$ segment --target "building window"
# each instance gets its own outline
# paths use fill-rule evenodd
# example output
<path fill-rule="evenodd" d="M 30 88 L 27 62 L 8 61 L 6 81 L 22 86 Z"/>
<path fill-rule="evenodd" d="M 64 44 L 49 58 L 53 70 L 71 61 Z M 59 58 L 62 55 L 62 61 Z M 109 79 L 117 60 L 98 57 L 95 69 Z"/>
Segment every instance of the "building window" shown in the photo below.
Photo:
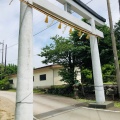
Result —
<path fill-rule="evenodd" d="M 34 81 L 34 75 L 33 77 L 33 83 Z"/>
<path fill-rule="evenodd" d="M 12 84 L 13 84 L 13 80 L 9 80 L 9 83 Z"/>
<path fill-rule="evenodd" d="M 42 81 L 46 80 L 46 74 L 42 74 L 44 75 L 40 75 L 40 81 Z"/>

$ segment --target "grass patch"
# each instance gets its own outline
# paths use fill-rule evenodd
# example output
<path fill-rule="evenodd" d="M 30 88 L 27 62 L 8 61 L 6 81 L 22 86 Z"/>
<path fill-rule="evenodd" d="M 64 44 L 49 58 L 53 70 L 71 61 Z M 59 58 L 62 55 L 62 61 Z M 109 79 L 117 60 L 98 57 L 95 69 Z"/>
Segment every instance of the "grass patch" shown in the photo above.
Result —
<path fill-rule="evenodd" d="M 34 93 L 44 94 L 45 92 L 41 90 L 37 89 L 34 89 L 33 92 Z"/>
<path fill-rule="evenodd" d="M 90 102 L 95 102 L 95 100 L 92 100 L 88 99 L 90 100 L 86 99 L 78 99 L 78 101 L 83 102 L 92 103 Z"/>
<path fill-rule="evenodd" d="M 105 82 L 104 85 L 114 85 L 118 83 L 109 81 L 107 81 L 109 82 Z"/>
<path fill-rule="evenodd" d="M 16 89 L 10 89 L 6 91 L 12 92 L 16 92 Z"/>
<path fill-rule="evenodd" d="M 44 91 L 42 91 L 38 89 L 35 89 L 34 88 L 33 93 L 37 93 L 44 94 Z M 5 91 L 12 92 L 16 92 L 16 89 L 10 89 L 8 90 Z"/>
<path fill-rule="evenodd" d="M 120 102 L 116 101 L 115 100 L 114 105 L 115 107 L 120 108 Z"/>
<path fill-rule="evenodd" d="M 39 93 L 43 94 L 44 92 L 38 89 L 34 89 L 33 92 L 34 93 Z M 10 89 L 8 90 L 5 91 L 12 92 L 16 92 L 16 89 Z"/>

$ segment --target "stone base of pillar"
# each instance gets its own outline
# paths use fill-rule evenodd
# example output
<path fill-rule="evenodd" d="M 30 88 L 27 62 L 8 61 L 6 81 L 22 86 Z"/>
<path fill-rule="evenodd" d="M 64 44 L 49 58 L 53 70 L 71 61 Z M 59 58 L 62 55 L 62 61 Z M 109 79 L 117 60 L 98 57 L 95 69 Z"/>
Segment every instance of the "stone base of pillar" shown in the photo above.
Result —
<path fill-rule="evenodd" d="M 89 103 L 89 107 L 92 108 L 93 108 L 106 109 L 112 107 L 114 107 L 114 103 L 112 102 L 107 101 L 104 103 L 94 103 L 96 102 L 92 103 Z"/>

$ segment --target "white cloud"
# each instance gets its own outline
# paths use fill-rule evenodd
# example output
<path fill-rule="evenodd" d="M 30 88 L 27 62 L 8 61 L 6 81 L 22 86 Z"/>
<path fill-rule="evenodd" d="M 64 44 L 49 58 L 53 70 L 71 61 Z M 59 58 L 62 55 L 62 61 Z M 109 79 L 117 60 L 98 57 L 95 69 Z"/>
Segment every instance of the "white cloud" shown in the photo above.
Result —
<path fill-rule="evenodd" d="M 19 21 L 20 5 L 19 0 L 14 0 L 10 6 L 9 4 L 10 0 L 0 0 L 0 12 L 1 10 L 0 19 L 0 41 L 1 43 L 4 39 L 4 43 L 12 47 L 8 48 L 7 60 L 8 62 L 6 63 L 12 63 L 17 64 L 18 48 L 18 46 L 13 44 L 19 43 L 18 42 L 19 23 Z M 44 29 L 48 26 L 44 23 L 45 15 L 35 10 L 34 11 L 33 22 L 34 28 L 33 26 L 34 34 L 41 32 L 41 33 L 35 36 L 34 37 L 34 42 L 33 40 L 34 45 L 34 67 L 39 67 L 44 65 L 40 62 L 45 58 L 41 58 L 37 56 L 35 56 L 36 54 L 40 53 L 42 47 L 46 45 L 47 44 L 49 44 L 53 41 L 49 38 L 56 35 L 57 34 L 58 34 L 65 37 L 68 36 L 69 32 L 69 27 L 67 27 L 66 31 L 63 35 L 62 32 L 64 28 L 64 25 L 62 25 L 62 29 L 60 30 L 57 28 L 59 23 L 45 30 Z M 106 19 L 107 21 L 106 23 L 108 24 L 108 20 L 107 9 L 106 0 L 94 0 L 87 5 Z M 113 18 L 113 21 L 114 23 L 118 21 L 119 19 L 119 12 L 118 1 L 116 0 L 111 0 L 111 6 Z M 56 0 L 48 0 L 51 2 L 56 5 L 60 8 L 63 9 L 63 5 L 59 4 Z M 80 0 L 83 1 L 85 3 L 89 2 L 91 0 Z M 50 19 L 49 17 L 49 24 L 52 20 L 51 17 Z M 1 51 L 0 53 L 0 63 L 1 61 Z M 42 32 L 39 31 L 42 31 L 43 29 L 44 31 Z M 0 44 L 0 48 L 1 50 L 1 46 Z M 10 45 L 15 45 L 13 46 Z"/>

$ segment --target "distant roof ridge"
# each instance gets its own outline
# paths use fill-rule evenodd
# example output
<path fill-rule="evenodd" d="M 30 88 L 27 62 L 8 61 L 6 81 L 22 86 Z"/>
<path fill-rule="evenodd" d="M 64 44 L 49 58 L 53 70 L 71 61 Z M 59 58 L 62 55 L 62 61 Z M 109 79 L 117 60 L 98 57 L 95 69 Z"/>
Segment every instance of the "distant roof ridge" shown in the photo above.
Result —
<path fill-rule="evenodd" d="M 50 65 L 45 66 L 36 68 L 32 69 L 35 70 L 45 68 L 55 66 L 62 66 L 58 64 L 52 64 Z M 9 75 L 11 76 L 18 75 L 16 74 L 11 74 L 13 75 Z"/>
<path fill-rule="evenodd" d="M 62 65 L 56 64 L 50 64 L 52 65 L 41 66 L 43 67 L 34 68 L 34 70 L 44 68 L 48 67 L 57 66 L 57 65 L 60 66 Z"/>

